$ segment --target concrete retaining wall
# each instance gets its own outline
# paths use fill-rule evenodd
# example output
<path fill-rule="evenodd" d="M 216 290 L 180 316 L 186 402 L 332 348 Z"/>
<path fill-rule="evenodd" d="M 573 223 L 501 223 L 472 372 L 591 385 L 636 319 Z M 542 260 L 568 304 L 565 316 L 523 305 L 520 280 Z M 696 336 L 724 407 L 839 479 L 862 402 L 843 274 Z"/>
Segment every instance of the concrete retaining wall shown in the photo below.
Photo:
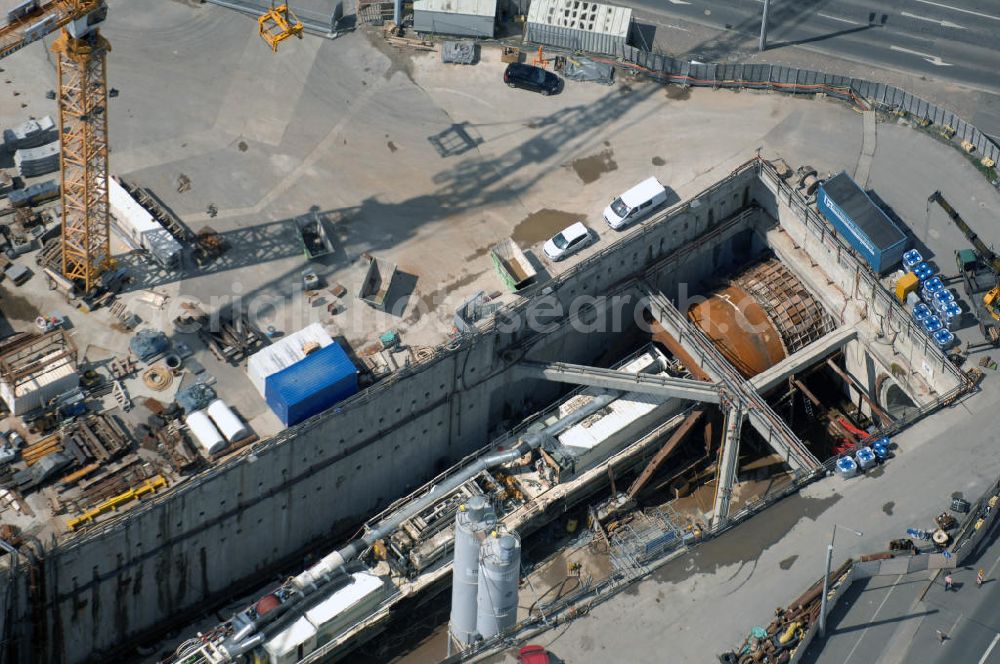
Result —
<path fill-rule="evenodd" d="M 677 270 L 677 262 L 662 263 L 649 276 L 664 288 L 680 279 L 699 280 L 714 272 L 713 261 L 729 261 L 751 241 L 746 227 L 757 213 L 748 213 L 739 223 L 726 226 L 724 242 L 698 237 L 747 204 L 756 169 L 748 165 L 691 201 L 652 220 L 573 268 L 542 292 L 500 312 L 477 333 L 450 348 L 441 348 L 429 361 L 404 370 L 321 415 L 283 433 L 96 528 L 50 547 L 34 602 L 30 601 L 25 568 L 15 570 L 13 578 L 0 569 L 0 595 L 7 597 L 12 611 L 0 614 L 0 627 L 8 639 L 4 652 L 5 662 L 84 661 L 96 651 L 114 660 L 136 639 L 152 636 L 169 625 L 181 626 L 210 605 L 274 577 L 283 568 L 300 566 L 304 552 L 343 537 L 360 522 L 485 443 L 503 420 L 520 415 L 527 395 L 536 406 L 557 396 L 559 387 L 514 382 L 508 369 L 523 356 L 585 363 L 597 360 L 622 336 L 612 328 L 582 334 L 566 323 L 571 314 L 586 315 L 586 308 L 570 307 L 577 297 L 629 291 L 633 277 L 682 246 L 689 261 Z M 550 332 L 534 332 L 526 322 L 551 316 L 553 302 L 563 306 Z"/>

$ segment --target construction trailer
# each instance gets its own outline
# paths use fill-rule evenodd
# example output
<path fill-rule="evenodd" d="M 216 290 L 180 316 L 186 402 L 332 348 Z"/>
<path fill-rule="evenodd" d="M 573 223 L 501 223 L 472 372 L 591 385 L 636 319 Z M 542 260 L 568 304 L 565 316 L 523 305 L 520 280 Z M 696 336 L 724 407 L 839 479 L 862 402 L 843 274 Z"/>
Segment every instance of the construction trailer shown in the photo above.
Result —
<path fill-rule="evenodd" d="M 497 14 L 497 0 L 415 0 L 413 4 L 414 30 L 418 32 L 471 37 L 490 38 L 494 37 Z"/>
<path fill-rule="evenodd" d="M 632 23 L 632 8 L 622 7 L 579 0 L 533 0 L 529 8 L 525 25 L 524 41 L 564 49 L 617 56 L 621 55 L 623 48 L 629 41 Z"/>
<path fill-rule="evenodd" d="M 44 406 L 52 399 L 79 386 L 80 378 L 77 368 L 77 349 L 71 339 L 61 328 L 43 335 L 29 337 L 7 349 L 0 357 L 0 395 L 13 415 L 19 416 Z"/>

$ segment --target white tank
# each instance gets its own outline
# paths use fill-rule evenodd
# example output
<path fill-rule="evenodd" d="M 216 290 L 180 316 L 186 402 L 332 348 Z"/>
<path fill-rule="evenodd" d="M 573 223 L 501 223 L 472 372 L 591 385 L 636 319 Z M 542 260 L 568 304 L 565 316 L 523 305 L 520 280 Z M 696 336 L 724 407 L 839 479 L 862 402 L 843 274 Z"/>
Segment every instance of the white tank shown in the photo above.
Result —
<path fill-rule="evenodd" d="M 217 398 L 210 403 L 206 409 L 208 415 L 225 438 L 229 442 L 240 440 L 247 437 L 250 432 L 240 419 L 222 400 Z"/>
<path fill-rule="evenodd" d="M 480 547 L 487 534 L 494 528 L 496 521 L 487 499 L 482 496 L 474 496 L 467 503 L 462 505 L 456 514 L 455 530 L 452 596 L 450 623 L 451 635 L 463 646 L 471 644 L 476 639 L 477 601 L 479 570 Z"/>
<path fill-rule="evenodd" d="M 477 601 L 477 631 L 485 640 L 508 631 L 516 625 L 521 551 L 520 541 L 514 533 L 499 533 L 493 532 L 486 540 L 481 547 Z"/>
<path fill-rule="evenodd" d="M 185 421 L 195 441 L 207 455 L 213 455 L 223 450 L 226 446 L 226 442 L 205 411 L 196 411 L 186 416 Z"/>

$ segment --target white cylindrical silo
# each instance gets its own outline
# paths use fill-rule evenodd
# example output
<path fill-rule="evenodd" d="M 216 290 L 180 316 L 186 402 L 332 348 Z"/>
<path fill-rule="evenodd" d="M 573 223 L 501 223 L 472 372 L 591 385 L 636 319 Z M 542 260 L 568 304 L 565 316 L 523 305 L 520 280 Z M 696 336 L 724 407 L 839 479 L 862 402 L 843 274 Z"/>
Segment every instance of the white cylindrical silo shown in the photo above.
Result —
<path fill-rule="evenodd" d="M 486 498 L 482 496 L 474 496 L 465 504 L 460 507 L 456 515 L 454 547 L 453 578 L 450 629 L 452 635 L 459 644 L 466 645 L 472 643 L 476 636 L 477 606 L 480 548 L 482 542 L 495 525 L 495 517 Z"/>
<path fill-rule="evenodd" d="M 521 547 L 519 539 L 514 533 L 505 532 L 499 533 L 493 532 L 483 544 L 480 553 L 479 582 L 477 597 L 477 632 L 486 640 L 511 629 L 517 623 L 517 613 Z"/>
<path fill-rule="evenodd" d="M 186 416 L 185 421 L 195 441 L 207 455 L 213 455 L 223 450 L 226 446 L 225 440 L 204 410 L 198 410 Z"/>
<path fill-rule="evenodd" d="M 249 431 L 239 418 L 228 406 L 222 399 L 216 398 L 208 406 L 206 410 L 208 415 L 228 442 L 231 442 L 245 438 L 249 435 Z"/>

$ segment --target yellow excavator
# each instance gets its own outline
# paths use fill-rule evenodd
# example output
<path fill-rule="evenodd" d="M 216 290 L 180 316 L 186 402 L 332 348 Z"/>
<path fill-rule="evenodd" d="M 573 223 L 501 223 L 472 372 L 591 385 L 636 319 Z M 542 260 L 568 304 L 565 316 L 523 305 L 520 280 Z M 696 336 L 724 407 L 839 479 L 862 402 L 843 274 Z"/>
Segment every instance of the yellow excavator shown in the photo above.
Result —
<path fill-rule="evenodd" d="M 279 43 L 293 36 L 301 39 L 304 26 L 287 4 L 275 6 L 273 0 L 272 1 L 270 10 L 261 15 L 258 19 L 259 34 L 262 38 L 271 48 L 273 52 L 277 52 Z"/>

